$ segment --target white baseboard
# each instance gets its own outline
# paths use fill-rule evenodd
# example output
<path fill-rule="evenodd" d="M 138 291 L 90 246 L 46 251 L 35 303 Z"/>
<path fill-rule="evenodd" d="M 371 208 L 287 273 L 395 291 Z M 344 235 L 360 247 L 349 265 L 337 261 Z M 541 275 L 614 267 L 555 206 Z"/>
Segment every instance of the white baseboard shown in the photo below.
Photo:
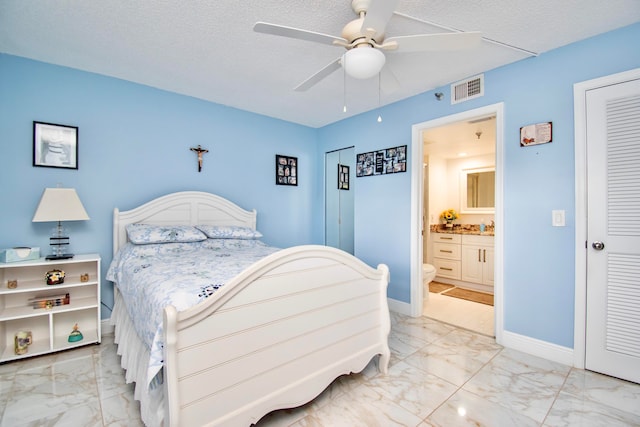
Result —
<path fill-rule="evenodd" d="M 502 333 L 502 338 L 499 344 L 512 349 L 570 366 L 574 365 L 574 351 L 570 348 L 561 346 L 533 338 L 521 335 L 504 330 Z"/>
<path fill-rule="evenodd" d="M 574 366 L 574 349 L 561 346 L 544 341 L 503 330 L 501 334 L 496 334 L 501 338 L 496 342 L 505 347 L 570 366 Z M 387 299 L 390 311 L 396 312 L 404 315 L 411 316 L 411 304 L 389 298 Z"/>
<path fill-rule="evenodd" d="M 401 314 L 408 316 L 411 316 L 411 304 L 407 303 L 397 300 L 389 298 L 387 300 L 388 302 L 389 310 Z"/>
<path fill-rule="evenodd" d="M 115 328 L 115 326 L 110 323 L 110 319 L 102 319 L 101 322 L 101 331 L 102 335 L 107 335 L 114 334 Z"/>

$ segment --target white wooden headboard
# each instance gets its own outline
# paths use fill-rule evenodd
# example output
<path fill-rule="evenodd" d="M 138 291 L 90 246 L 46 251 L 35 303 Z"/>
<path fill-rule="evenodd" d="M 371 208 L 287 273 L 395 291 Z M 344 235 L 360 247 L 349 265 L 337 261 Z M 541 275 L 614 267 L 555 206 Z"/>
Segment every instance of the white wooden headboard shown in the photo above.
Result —
<path fill-rule="evenodd" d="M 126 211 L 121 211 L 117 208 L 114 209 L 113 222 L 113 251 L 114 255 L 120 247 L 127 242 L 126 225 L 133 223 L 155 224 L 162 225 L 196 225 L 200 224 L 213 225 L 233 225 L 249 227 L 256 230 L 256 223 L 257 213 L 255 209 L 250 211 L 243 209 L 231 201 L 210 193 L 195 191 L 186 191 L 169 194 L 150 201 L 136 208 Z"/>

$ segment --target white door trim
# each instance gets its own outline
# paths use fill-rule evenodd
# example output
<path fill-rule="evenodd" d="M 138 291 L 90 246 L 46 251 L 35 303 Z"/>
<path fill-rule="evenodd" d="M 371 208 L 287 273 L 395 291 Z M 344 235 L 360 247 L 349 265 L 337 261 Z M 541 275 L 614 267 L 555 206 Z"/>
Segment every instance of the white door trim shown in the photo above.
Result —
<path fill-rule="evenodd" d="M 410 256 L 411 316 L 418 317 L 422 315 L 423 303 L 422 268 L 423 251 L 421 235 L 422 231 L 423 187 L 422 173 L 423 167 L 423 152 L 422 131 L 429 128 L 446 125 L 455 122 L 468 120 L 480 116 L 496 114 L 496 185 L 495 228 L 495 280 L 494 284 L 495 296 L 494 304 L 496 341 L 501 344 L 503 328 L 503 247 L 503 206 L 504 142 L 504 103 L 498 103 L 416 124 L 412 126 L 411 168 L 411 220 L 410 235 L 411 249 Z"/>
<path fill-rule="evenodd" d="M 575 222 L 575 288 L 574 351 L 574 366 L 583 370 L 585 366 L 586 344 L 586 313 L 587 251 L 586 247 L 587 235 L 587 223 L 586 152 L 586 97 L 587 91 L 636 79 L 640 79 L 640 68 L 574 84 L 574 108 L 575 156 L 575 205 L 576 209 Z"/>

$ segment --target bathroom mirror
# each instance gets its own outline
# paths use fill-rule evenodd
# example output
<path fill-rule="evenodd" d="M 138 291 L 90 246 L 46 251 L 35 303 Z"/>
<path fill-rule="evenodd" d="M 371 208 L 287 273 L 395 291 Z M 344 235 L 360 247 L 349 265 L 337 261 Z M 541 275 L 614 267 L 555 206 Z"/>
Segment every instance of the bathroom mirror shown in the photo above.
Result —
<path fill-rule="evenodd" d="M 489 167 L 487 168 L 467 169 L 461 171 L 460 187 L 461 203 L 461 213 L 476 214 L 484 213 L 493 214 L 495 211 L 495 167 Z"/>

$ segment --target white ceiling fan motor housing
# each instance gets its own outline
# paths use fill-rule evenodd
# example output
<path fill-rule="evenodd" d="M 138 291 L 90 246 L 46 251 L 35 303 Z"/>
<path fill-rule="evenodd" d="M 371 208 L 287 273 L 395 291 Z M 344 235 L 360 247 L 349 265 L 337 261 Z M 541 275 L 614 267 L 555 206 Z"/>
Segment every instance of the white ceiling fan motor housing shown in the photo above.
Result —
<path fill-rule="evenodd" d="M 371 0 L 352 0 L 352 8 L 356 14 L 360 15 L 361 13 L 362 12 L 366 12 L 368 10 L 371 3 Z"/>

